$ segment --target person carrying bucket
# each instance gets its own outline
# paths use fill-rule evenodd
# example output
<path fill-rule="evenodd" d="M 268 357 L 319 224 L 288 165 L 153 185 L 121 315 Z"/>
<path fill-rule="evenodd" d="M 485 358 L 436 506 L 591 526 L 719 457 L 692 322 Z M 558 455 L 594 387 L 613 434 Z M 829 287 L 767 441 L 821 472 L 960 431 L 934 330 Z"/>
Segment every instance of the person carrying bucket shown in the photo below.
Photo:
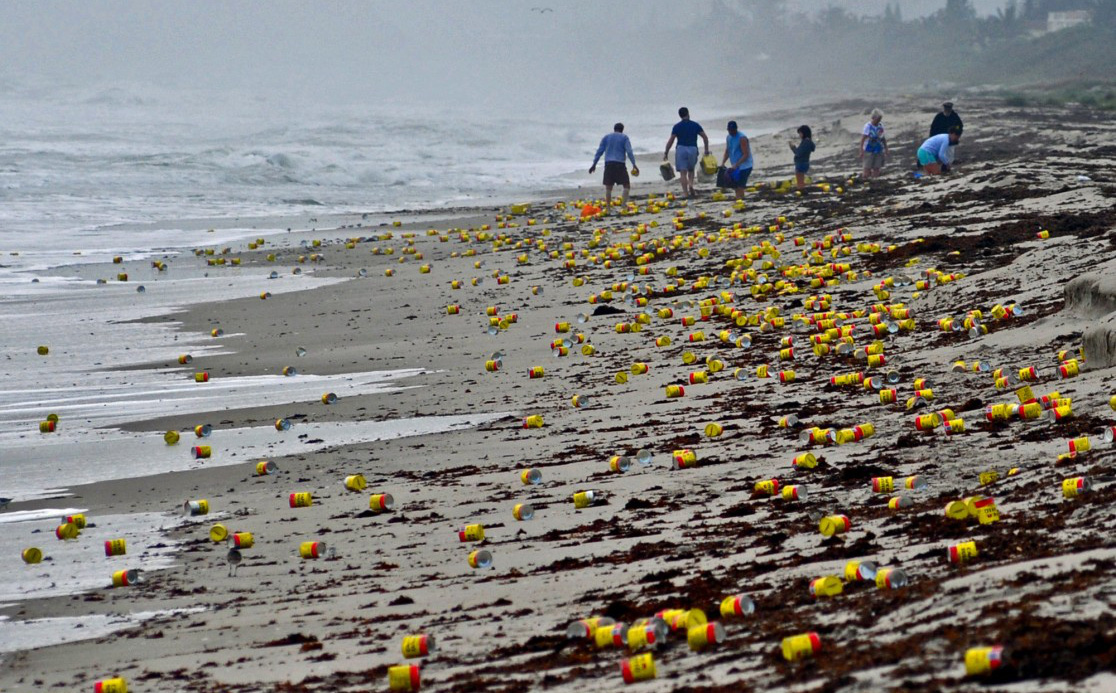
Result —
<path fill-rule="evenodd" d="M 606 194 L 606 203 L 605 214 L 610 213 L 613 185 L 620 184 L 623 188 L 623 194 L 620 202 L 622 206 L 626 204 L 630 189 L 630 179 L 625 163 L 625 156 L 632 162 L 632 175 L 639 175 L 631 143 L 627 135 L 623 135 L 624 125 L 618 122 L 614 126 L 614 131 L 602 138 L 589 172 L 591 174 L 595 172 L 597 164 L 603 153 L 605 160 L 605 166 L 603 178 Z"/>
<path fill-rule="evenodd" d="M 722 160 L 722 167 L 726 162 L 730 164 L 727 173 L 728 181 L 734 190 L 736 199 L 743 198 L 748 179 L 752 171 L 754 163 L 749 141 L 746 135 L 739 131 L 737 121 L 728 121 L 727 128 L 726 146 Z"/>
<path fill-rule="evenodd" d="M 667 160 L 671 149 L 677 140 L 676 158 L 675 162 L 684 195 L 691 198 L 695 196 L 694 185 L 696 167 L 698 163 L 697 137 L 702 137 L 705 156 L 709 155 L 709 140 L 701 125 L 690 119 L 688 108 L 682 106 L 677 113 L 681 119 L 673 128 L 665 149 L 663 160 Z"/>

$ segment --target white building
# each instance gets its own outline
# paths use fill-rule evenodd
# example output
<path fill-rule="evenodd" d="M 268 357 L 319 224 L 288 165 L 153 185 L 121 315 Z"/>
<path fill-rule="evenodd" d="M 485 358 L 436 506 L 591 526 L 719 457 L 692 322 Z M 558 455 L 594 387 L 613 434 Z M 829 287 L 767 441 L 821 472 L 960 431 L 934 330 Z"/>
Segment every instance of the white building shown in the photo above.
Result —
<path fill-rule="evenodd" d="M 1080 25 L 1089 24 L 1091 21 L 1091 13 L 1087 10 L 1077 10 L 1079 11 L 1049 12 L 1047 16 L 1047 32 L 1054 32 Z"/>

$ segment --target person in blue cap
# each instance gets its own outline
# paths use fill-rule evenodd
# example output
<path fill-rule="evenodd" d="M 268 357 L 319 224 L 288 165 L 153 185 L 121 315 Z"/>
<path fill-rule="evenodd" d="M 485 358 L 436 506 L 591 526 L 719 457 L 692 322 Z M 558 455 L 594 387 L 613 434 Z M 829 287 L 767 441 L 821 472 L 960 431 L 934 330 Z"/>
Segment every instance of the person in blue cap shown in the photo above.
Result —
<path fill-rule="evenodd" d="M 623 134 L 624 125 L 618 122 L 614 126 L 614 131 L 602 138 L 589 172 L 591 174 L 595 172 L 597 164 L 603 153 L 605 160 L 605 167 L 603 178 L 606 194 L 606 214 L 610 210 L 613 187 L 617 184 L 623 186 L 623 194 L 620 201 L 621 205 L 625 205 L 630 191 L 630 178 L 625 162 L 625 157 L 631 160 L 633 173 L 638 175 L 638 169 L 629 137 Z"/>
<path fill-rule="evenodd" d="M 737 121 L 728 121 L 727 126 L 726 148 L 722 160 L 722 167 L 726 162 L 730 164 L 727 174 L 734 190 L 736 199 L 742 198 L 753 168 L 754 163 L 749 141 L 746 135 L 739 131 Z"/>
<path fill-rule="evenodd" d="M 701 125 L 690 119 L 688 108 L 683 107 L 678 110 L 678 114 L 681 119 L 673 128 L 665 149 L 663 160 L 667 160 L 671 148 L 677 140 L 676 159 L 676 168 L 678 172 L 684 195 L 691 197 L 695 196 L 694 186 L 695 170 L 698 163 L 698 157 L 697 138 L 700 136 L 704 144 L 704 154 L 709 155 L 709 140 Z"/>

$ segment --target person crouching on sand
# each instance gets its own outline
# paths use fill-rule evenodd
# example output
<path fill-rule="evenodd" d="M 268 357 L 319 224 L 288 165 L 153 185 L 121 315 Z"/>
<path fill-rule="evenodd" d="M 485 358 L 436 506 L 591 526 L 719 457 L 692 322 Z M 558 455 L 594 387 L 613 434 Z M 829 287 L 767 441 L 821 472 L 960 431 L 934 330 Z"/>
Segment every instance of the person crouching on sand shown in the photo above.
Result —
<path fill-rule="evenodd" d="M 936 135 L 925 140 L 919 148 L 917 154 L 919 164 L 924 174 L 937 175 L 943 173 L 943 167 L 950 165 L 953 161 L 956 146 L 961 136 L 961 129 L 956 127 L 951 129 L 949 133 Z"/>
<path fill-rule="evenodd" d="M 752 172 L 754 163 L 749 141 L 746 135 L 739 131 L 736 121 L 728 121 L 727 128 L 726 146 L 722 161 L 722 166 L 727 162 L 731 164 L 729 174 L 735 194 L 736 199 L 743 199 L 748 180 Z"/>
<path fill-rule="evenodd" d="M 810 127 L 806 125 L 802 125 L 796 130 L 800 137 L 800 142 L 797 147 L 792 143 L 788 143 L 794 157 L 794 163 L 797 189 L 802 190 L 805 185 L 805 177 L 810 168 L 810 155 L 814 152 L 816 147 L 812 140 L 812 131 Z"/>
<path fill-rule="evenodd" d="M 625 162 L 625 157 L 631 161 L 633 174 L 638 175 L 638 169 L 629 137 L 623 134 L 624 127 L 623 123 L 615 123 L 613 132 L 603 137 L 588 173 L 594 173 L 598 162 L 603 154 L 605 158 L 605 166 L 603 178 L 606 194 L 606 214 L 610 210 L 613 188 L 617 183 L 623 187 L 623 194 L 620 201 L 621 206 L 625 205 L 630 192 L 630 178 Z"/>
<path fill-rule="evenodd" d="M 666 145 L 663 160 L 667 161 L 671 147 L 677 142 L 676 157 L 676 166 L 684 195 L 688 197 L 695 197 L 694 185 L 695 171 L 698 161 L 697 137 L 702 137 L 705 155 L 709 155 L 709 140 L 701 125 L 690 119 L 688 108 L 683 107 L 678 110 L 678 114 L 681 120 L 673 126 L 671 135 Z"/>

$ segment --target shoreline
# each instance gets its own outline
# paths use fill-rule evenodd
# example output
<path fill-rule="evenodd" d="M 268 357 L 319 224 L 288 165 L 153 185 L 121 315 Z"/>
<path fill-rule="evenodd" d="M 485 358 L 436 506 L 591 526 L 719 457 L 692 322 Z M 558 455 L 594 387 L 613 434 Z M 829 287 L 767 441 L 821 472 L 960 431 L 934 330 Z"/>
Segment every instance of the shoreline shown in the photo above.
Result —
<path fill-rule="evenodd" d="M 1080 512 L 1052 500 L 1062 472 L 1092 473 L 1090 465 L 1021 464 L 1026 473 L 996 486 L 1006 530 L 942 526 L 938 518 L 945 499 L 978 491 L 976 466 L 1004 466 L 995 438 L 1007 437 L 1013 451 L 1052 462 L 1065 434 L 1032 440 L 1030 427 L 978 427 L 979 406 L 962 410 L 974 429 L 961 442 L 971 459 L 961 459 L 946 437 L 913 438 L 907 414 L 822 385 L 837 364 L 807 356 L 796 387 L 719 376 L 678 402 L 663 401 L 663 387 L 686 378 L 681 356 L 689 348 L 750 370 L 777 361 L 778 335 L 753 330 L 752 349 L 728 349 L 714 340 L 690 347 L 676 316 L 697 312 L 684 304 L 716 290 L 656 297 L 647 311 L 672 305 L 676 319 L 651 321 L 647 333 L 672 336 L 672 347 L 657 350 L 644 335 L 617 334 L 612 325 L 640 312 L 616 301 L 624 315 L 594 315 L 583 328 L 599 353 L 553 358 L 554 324 L 595 308 L 569 280 L 583 274 L 599 292 L 636 269 L 628 260 L 565 271 L 548 253 L 567 243 L 581 249 L 599 226 L 607 243 L 627 243 L 636 224 L 657 220 L 643 237 L 668 239 L 700 229 L 713 238 L 726 219 L 760 227 L 788 215 L 796 224 L 779 247 L 797 262 L 792 234 L 819 241 L 843 226 L 859 241 L 897 244 L 899 253 L 848 256 L 865 275 L 832 290 L 844 310 L 872 303 L 872 283 L 904 271 L 905 258 L 928 256 L 915 269 L 932 267 L 971 275 L 911 301 L 926 337 L 890 338 L 905 385 L 916 375 L 930 376 L 943 406 L 1012 396 L 991 390 L 986 379 L 950 373 L 953 359 L 987 358 L 1008 366 L 1071 347 L 1082 320 L 1059 312 L 1057 289 L 1064 279 L 1090 267 L 1108 232 L 1066 222 L 1045 245 L 1026 232 L 1004 235 L 1015 220 L 1112 214 L 1110 182 L 1063 190 L 1063 179 L 1089 159 L 1050 162 L 1044 171 L 999 139 L 1007 127 L 1031 127 L 999 106 L 974 107 L 973 142 L 955 179 L 919 183 L 903 173 L 835 195 L 784 196 L 765 188 L 748 194 L 745 211 L 721 217 L 730 202 L 699 201 L 578 226 L 544 203 L 554 222 L 498 230 L 532 242 L 506 252 L 426 235 L 426 222 L 408 219 L 389 242 L 324 243 L 314 275 L 342 277 L 366 267 L 369 276 L 307 291 L 197 305 L 150 321 L 171 323 L 184 335 L 223 326 L 222 353 L 196 359 L 216 378 L 276 373 L 286 365 L 321 374 L 423 367 L 423 388 L 295 406 L 310 421 L 355 420 L 497 411 L 544 414 L 546 427 L 532 432 L 507 419 L 464 431 L 360 444 L 279 459 L 280 474 L 257 479 L 245 464 L 75 487 L 91 514 L 121 509 L 171 513 L 188 497 L 209 497 L 214 515 L 170 533 L 181 545 L 177 563 L 134 589 L 95 591 L 83 598 L 24 601 L 0 613 L 25 618 L 205 606 L 203 613 L 147 623 L 107 638 L 68 645 L 65 663 L 48 648 L 5 655 L 0 687 L 17 691 L 96 680 L 117 671 L 140 689 L 274 691 L 283 683 L 340 690 L 381 688 L 403 633 L 435 633 L 440 649 L 424 668 L 424 689 L 451 690 L 542 686 L 621 690 L 616 653 L 561 646 L 565 623 L 598 612 L 624 620 L 672 605 L 715 613 L 714 598 L 744 590 L 759 604 L 756 620 L 726 623 L 729 641 L 705 654 L 687 654 L 679 643 L 659 653 L 674 689 L 753 678 L 757 685 L 813 687 L 846 675 L 869 687 L 907 676 L 919 687 L 978 688 L 958 675 L 963 649 L 1006 632 L 978 606 L 1003 604 L 1006 584 L 1036 624 L 1068 616 L 1056 607 L 1067 592 L 1096 605 L 1113 582 L 1102 570 L 1116 555 L 1110 541 L 1085 534 L 1111 520 L 1113 490 L 1102 483 Z M 806 449 L 773 419 L 791 412 L 819 427 L 875 421 L 879 435 L 869 443 L 813 450 L 825 462 L 806 483 L 811 501 L 803 511 L 752 494 L 753 481 L 774 476 L 791 481 L 787 460 Z M 902 565 L 913 583 L 893 594 L 851 584 L 845 597 L 817 604 L 804 597 L 809 578 L 840 569 L 851 556 Z M 932 332 L 936 317 L 1009 300 L 1028 306 L 1025 319 L 973 342 Z M 772 234 L 708 243 L 709 259 L 678 247 L 653 264 L 653 284 L 663 286 L 667 266 L 678 266 L 686 279 L 721 273 L 724 263 Z M 221 430 L 292 414 L 286 404 L 130 422 L 128 430 L 186 429 L 204 419 Z M 934 486 L 908 511 L 895 515 L 863 489 L 869 478 L 886 473 L 926 475 Z M 215 519 L 257 533 L 258 543 L 233 579 L 204 533 Z M 834 648 L 810 666 L 792 669 L 772 659 L 771 649 L 794 628 L 817 629 Z M 931 637 L 937 648 L 913 657 L 912 643 L 872 615 L 904 615 L 934 628 L 959 617 L 968 630 L 965 638 Z M 1106 374 L 1086 371 L 1077 382 L 1044 379 L 1043 388 L 1070 387 L 1084 428 L 1100 426 Z M 859 116 L 835 107 L 815 161 L 834 177 Z M 480 574 L 468 568 L 455 528 L 483 521 L 497 568 Z M 987 550 L 986 563 L 960 574 L 937 559 L 946 545 L 975 535 Z M 339 481 L 352 472 L 365 474 L 371 490 L 392 492 L 400 505 L 390 516 L 367 513 L 368 494 L 346 494 Z M 845 509 L 857 522 L 846 542 L 819 540 L 812 513 Z M 655 466 L 620 476 L 606 472 L 609 454 L 632 454 L 642 446 L 654 450 Z M 337 546 L 336 560 L 302 562 L 291 552 L 314 537 Z M 519 313 L 519 321 L 494 338 L 483 332 L 488 304 Z M 371 245 L 402 247 L 409 228 L 423 261 L 371 254 Z M 573 511 L 568 496 L 582 488 L 601 488 L 609 504 Z M 885 122 L 904 134 L 924 124 L 897 100 Z M 668 472 L 667 457 L 680 446 L 698 450 L 698 467 Z M 650 363 L 651 373 L 619 387 L 612 380 L 636 359 Z M 515 473 L 529 464 L 544 472 L 541 488 L 523 488 Z M 286 507 L 286 493 L 312 490 L 316 505 L 296 511 Z M 523 500 L 536 504 L 535 520 L 516 524 L 510 506 Z M 765 157 L 786 148 L 779 132 L 756 140 Z M 499 348 L 506 353 L 502 372 L 485 374 L 483 361 Z M 595 394 L 600 404 L 583 411 L 568 405 L 573 394 Z M 1077 568 L 1078 582 L 1058 586 L 1058 561 Z M 813 290 L 775 300 L 791 315 Z M 751 312 L 764 308 L 737 284 L 737 300 Z M 717 419 L 727 435 L 708 439 L 699 431 Z M 240 255 L 248 265 L 265 264 L 266 248 Z M 686 212 L 685 231 L 670 228 L 671 212 Z M 305 232 L 343 240 L 351 228 Z M 93 567 L 105 573 L 122 562 L 105 558 Z M 505 289 L 490 276 L 495 268 L 512 279 Z M 283 268 L 304 250 L 282 249 Z M 478 638 L 495 657 L 478 661 Z M 527 379 L 533 366 L 544 366 L 547 378 Z M 1099 147 L 1088 123 L 1074 125 Z M 447 315 L 448 303 L 461 303 L 461 315 Z M 1111 680 L 1091 669 L 1093 686 Z M 932 242 L 949 233 L 955 246 Z M 477 257 L 452 257 L 472 247 Z M 295 344 L 310 350 L 296 361 Z"/>

